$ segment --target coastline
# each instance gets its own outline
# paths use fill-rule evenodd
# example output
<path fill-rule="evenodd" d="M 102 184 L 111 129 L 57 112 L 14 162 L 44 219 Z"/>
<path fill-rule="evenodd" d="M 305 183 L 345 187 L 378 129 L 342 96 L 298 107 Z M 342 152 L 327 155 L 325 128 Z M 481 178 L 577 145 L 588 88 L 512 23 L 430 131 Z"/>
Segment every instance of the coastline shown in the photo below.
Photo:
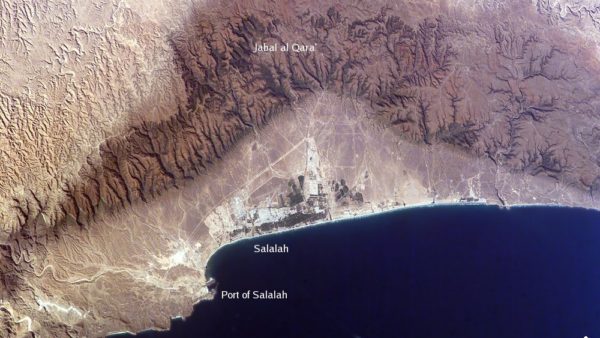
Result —
<path fill-rule="evenodd" d="M 218 246 L 216 249 L 209 253 L 207 262 L 210 261 L 211 257 L 222 248 L 235 244 L 239 242 L 258 238 L 266 236 L 296 231 L 306 228 L 345 221 L 359 219 L 406 210 L 444 206 L 448 207 L 457 206 L 485 206 L 508 210 L 515 208 L 542 207 L 567 208 L 575 209 L 600 211 L 600 208 L 596 208 L 564 205 L 562 204 L 538 203 L 521 203 L 511 204 L 491 203 L 486 200 L 482 199 L 477 201 L 465 202 L 461 202 L 453 200 L 428 201 L 404 205 L 395 206 L 388 208 L 384 208 L 370 212 L 359 213 L 352 215 L 339 214 L 340 216 L 330 219 L 322 219 L 312 223 L 299 224 L 295 226 L 287 228 L 279 228 L 254 235 L 242 235 Z M 207 270 L 207 266 L 205 266 L 205 271 Z"/>
<path fill-rule="evenodd" d="M 578 209 L 583 210 L 591 210 L 600 212 L 600 208 L 572 206 L 561 204 L 539 203 L 520 203 L 507 205 L 499 203 L 490 202 L 481 198 L 480 200 L 463 202 L 452 200 L 426 201 L 405 205 L 399 205 L 368 212 L 363 211 L 356 214 L 347 214 L 341 213 L 334 218 L 330 219 L 322 219 L 312 223 L 301 224 L 288 228 L 279 228 L 259 234 L 241 236 L 216 247 L 208 256 L 207 264 L 204 268 L 205 274 L 202 288 L 206 288 L 206 293 L 193 303 L 193 306 L 205 301 L 212 301 L 216 293 L 207 289 L 208 281 L 212 278 L 207 274 L 208 270 L 208 263 L 215 254 L 220 250 L 230 245 L 233 245 L 239 242 L 251 240 L 262 237 L 302 230 L 306 228 L 327 225 L 350 220 L 355 220 L 407 210 L 437 207 L 470 206 L 497 207 L 495 208 L 508 210 L 516 208 L 544 207 Z M 108 333 L 108 337 L 125 334 L 129 334 L 135 336 L 148 331 L 161 332 L 169 331 L 171 327 L 167 329 L 154 328 L 150 327 L 142 331 L 134 333 L 130 331 L 121 331 Z M 187 317 L 180 315 L 169 316 L 171 321 L 178 320 L 185 322 Z"/>
<path fill-rule="evenodd" d="M 374 217 L 334 224 L 330 226 L 243 242 L 218 253 L 211 262 L 212 269 L 219 282 L 213 302 L 200 304 L 202 317 L 196 315 L 189 325 L 212 326 L 211 322 L 202 320 L 215 309 L 228 308 L 232 314 L 239 310 L 220 292 L 280 288 L 309 304 L 308 309 L 314 309 L 314 303 L 325 299 L 332 287 L 363 290 L 368 295 L 374 289 L 389 293 L 399 292 L 395 287 L 418 284 L 421 292 L 405 287 L 401 297 L 409 309 L 414 295 L 438 285 L 440 278 L 434 278 L 436 269 L 444 270 L 451 289 L 457 291 L 447 298 L 435 291 L 431 292 L 443 303 L 445 299 L 462 299 L 474 292 L 495 296 L 503 291 L 516 294 L 515 281 L 523 281 L 523 287 L 538 289 L 538 267 L 552 274 L 568 271 L 572 261 L 562 259 L 562 249 L 576 254 L 567 256 L 581 258 L 593 267 L 593 257 L 599 253 L 596 245 L 588 240 L 598 233 L 598 211 L 574 207 L 517 205 L 513 211 L 486 203 L 442 203 L 439 208 L 414 207 L 404 213 L 378 213 Z M 269 256 L 275 258 L 252 257 L 252 245 L 285 243 L 291 248 L 289 257 Z M 356 301 L 353 294 L 339 291 L 343 306 L 334 308 L 342 313 L 356 304 L 370 304 Z M 463 284 L 452 278 L 463 273 L 475 279 L 473 288 L 463 288 Z M 485 279 L 507 278 L 495 288 L 479 282 L 480 275 Z M 388 275 L 400 276 L 407 284 L 395 284 L 377 274 L 383 271 Z M 510 318 L 511 297 L 504 296 L 498 304 L 506 304 Z M 578 281 L 580 274 L 563 273 L 565 280 Z M 371 281 L 384 281 L 381 285 L 389 288 L 372 288 Z M 262 303 L 259 307 L 250 306 L 249 316 L 258 309 L 263 310 Z M 554 264 L 567 266 L 567 270 L 553 270 Z M 590 276 L 585 287 L 593 289 L 593 277 Z M 419 314 L 428 314 L 429 306 L 424 306 Z M 526 305 L 537 299 L 523 297 Z M 578 221 L 582 221 L 582 226 L 570 227 Z M 562 302 L 548 304 L 552 306 L 564 306 Z M 482 306 L 477 297 L 474 304 Z M 535 278 L 520 278 L 524 274 Z M 439 311 L 446 312 L 447 308 L 442 306 Z M 280 313 L 289 313 L 278 307 Z M 369 262 L 379 262 L 372 267 Z"/>

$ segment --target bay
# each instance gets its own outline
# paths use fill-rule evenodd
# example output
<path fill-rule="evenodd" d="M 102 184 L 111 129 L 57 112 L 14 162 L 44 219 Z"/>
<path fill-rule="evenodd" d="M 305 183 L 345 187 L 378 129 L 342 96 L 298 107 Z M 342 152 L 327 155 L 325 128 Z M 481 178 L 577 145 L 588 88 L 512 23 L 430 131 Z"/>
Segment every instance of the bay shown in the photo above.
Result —
<path fill-rule="evenodd" d="M 218 250 L 209 261 L 206 274 L 217 281 L 214 300 L 197 304 L 190 319 L 173 320 L 171 332 L 145 332 L 137 335 L 143 337 L 278 337 L 328 338 L 337 337 L 503 337 L 600 337 L 600 212 L 573 208 L 551 207 L 514 207 L 509 209 L 478 205 L 457 205 L 412 208 L 314 226 L 235 242 Z M 287 299 L 241 299 L 244 291 L 285 291 Z M 286 245 L 290 252 L 264 254 L 254 253 L 254 245 Z M 224 290 L 228 295 L 238 292 L 239 298 L 221 297 Z"/>

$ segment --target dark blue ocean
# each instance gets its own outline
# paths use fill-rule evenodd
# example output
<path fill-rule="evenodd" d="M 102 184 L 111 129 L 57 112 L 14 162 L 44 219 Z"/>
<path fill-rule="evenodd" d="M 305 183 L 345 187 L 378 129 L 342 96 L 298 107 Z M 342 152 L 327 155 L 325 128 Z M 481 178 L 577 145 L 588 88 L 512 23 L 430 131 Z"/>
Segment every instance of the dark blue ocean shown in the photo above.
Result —
<path fill-rule="evenodd" d="M 171 332 L 155 333 L 147 332 L 137 335 L 142 337 L 313 338 L 353 338 L 450 337 L 465 338 L 600 337 L 600 212 L 572 208 L 538 207 L 503 209 L 495 207 L 466 205 L 415 208 L 311 227 L 237 242 L 220 249 L 210 260 L 207 274 L 218 281 L 215 300 L 197 305 L 192 316 L 184 321 L 174 320 Z M 219 291 L 269 290 L 286 290 L 288 300 L 222 300 Z M 254 244 L 287 244 L 290 252 L 286 254 L 254 254 Z"/>

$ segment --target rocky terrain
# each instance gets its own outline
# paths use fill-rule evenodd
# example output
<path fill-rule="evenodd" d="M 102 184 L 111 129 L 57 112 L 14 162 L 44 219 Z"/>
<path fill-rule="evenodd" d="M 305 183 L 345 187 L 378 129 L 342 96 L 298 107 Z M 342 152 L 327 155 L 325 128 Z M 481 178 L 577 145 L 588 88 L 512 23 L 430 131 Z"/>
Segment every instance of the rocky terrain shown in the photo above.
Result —
<path fill-rule="evenodd" d="M 505 1 L 337 2 L 142 2 L 97 3 L 69 0 L 31 3 L 13 0 L 0 2 L 0 252 L 2 336 L 95 337 L 118 331 L 168 327 L 170 316 L 189 314 L 193 302 L 210 295 L 203 286 L 204 263 L 218 246 L 236 238 L 314 222 L 420 203 L 477 201 L 505 205 L 541 203 L 600 208 L 600 72 L 597 45 L 600 40 L 594 3 Z"/>

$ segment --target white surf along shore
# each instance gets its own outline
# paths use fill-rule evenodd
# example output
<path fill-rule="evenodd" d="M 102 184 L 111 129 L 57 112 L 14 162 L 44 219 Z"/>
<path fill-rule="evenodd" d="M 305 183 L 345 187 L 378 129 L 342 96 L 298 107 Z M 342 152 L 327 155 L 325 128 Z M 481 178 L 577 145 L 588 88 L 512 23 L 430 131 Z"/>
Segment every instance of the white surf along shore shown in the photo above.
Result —
<path fill-rule="evenodd" d="M 209 259 L 219 250 L 230 245 L 233 245 L 239 242 L 276 234 L 290 232 L 310 227 L 332 224 L 344 221 L 365 218 L 405 210 L 425 208 L 433 208 L 443 206 L 482 206 L 497 207 L 501 209 L 536 207 L 568 208 L 600 211 L 600 208 L 582 207 L 548 203 L 521 203 L 506 205 L 498 203 L 490 203 L 482 199 L 470 202 L 460 202 L 453 200 L 428 201 L 404 205 L 393 206 L 388 208 L 381 208 L 380 210 L 368 211 L 362 210 L 354 214 L 348 211 L 335 216 L 330 219 L 321 219 L 315 222 L 309 223 L 300 223 L 291 227 L 283 228 L 278 228 L 258 234 L 246 235 L 242 235 L 228 242 L 221 245 L 209 254 Z"/>

